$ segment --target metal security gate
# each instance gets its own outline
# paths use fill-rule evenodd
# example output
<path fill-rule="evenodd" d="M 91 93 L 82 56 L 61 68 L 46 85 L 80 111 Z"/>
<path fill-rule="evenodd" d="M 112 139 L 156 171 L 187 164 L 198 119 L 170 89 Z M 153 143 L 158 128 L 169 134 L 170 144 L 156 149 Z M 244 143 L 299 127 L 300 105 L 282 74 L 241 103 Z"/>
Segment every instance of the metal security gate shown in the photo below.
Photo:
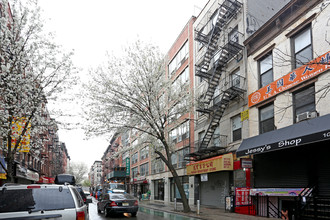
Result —
<path fill-rule="evenodd" d="M 214 206 L 218 207 L 225 208 L 225 197 L 229 195 L 230 180 L 229 177 L 230 177 L 229 172 L 216 172 L 214 173 L 208 173 L 208 181 L 203 182 L 202 181 L 200 186 L 201 192 L 200 197 L 201 195 L 201 205 L 205 205 Z"/>

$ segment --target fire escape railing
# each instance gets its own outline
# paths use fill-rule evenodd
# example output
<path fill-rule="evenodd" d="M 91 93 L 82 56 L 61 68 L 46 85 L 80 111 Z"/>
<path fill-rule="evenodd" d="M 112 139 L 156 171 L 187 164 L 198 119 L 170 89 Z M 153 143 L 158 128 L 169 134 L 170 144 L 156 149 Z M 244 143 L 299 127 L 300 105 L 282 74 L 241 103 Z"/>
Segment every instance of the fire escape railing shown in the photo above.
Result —
<path fill-rule="evenodd" d="M 222 80 L 228 84 L 221 85 L 220 80 L 222 78 L 222 73 L 227 63 L 232 59 L 240 54 L 244 47 L 237 42 L 229 40 L 223 45 L 219 45 L 219 40 L 222 32 L 225 32 L 225 27 L 228 23 L 239 11 L 243 4 L 235 0 L 225 0 L 217 10 L 215 23 L 212 30 L 208 34 L 204 34 L 204 30 L 205 26 L 198 31 L 195 39 L 205 45 L 204 53 L 197 62 L 195 75 L 206 79 L 208 83 L 207 89 L 203 97 L 200 101 L 197 111 L 209 113 L 211 120 L 203 138 L 198 148 L 200 152 L 207 148 L 211 141 L 215 130 L 218 126 L 223 114 L 229 103 L 229 101 L 244 91 L 244 90 L 240 83 L 234 86 L 231 80 L 226 79 Z M 214 97 L 217 88 L 222 92 L 215 97 Z M 239 75 L 237 78 L 241 78 Z"/>

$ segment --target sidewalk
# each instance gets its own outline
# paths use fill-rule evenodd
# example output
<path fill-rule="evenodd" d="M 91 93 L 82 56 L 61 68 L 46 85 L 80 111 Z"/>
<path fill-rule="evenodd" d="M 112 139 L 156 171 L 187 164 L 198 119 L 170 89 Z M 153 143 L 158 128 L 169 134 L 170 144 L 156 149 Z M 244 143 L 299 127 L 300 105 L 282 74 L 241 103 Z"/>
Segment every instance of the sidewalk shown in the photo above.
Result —
<path fill-rule="evenodd" d="M 185 213 L 182 211 L 183 209 L 182 203 L 177 203 L 177 211 L 174 210 L 174 203 L 164 204 L 164 202 L 160 201 L 155 201 L 141 200 L 143 201 L 139 201 L 139 206 L 151 209 L 178 214 L 182 215 L 196 218 L 201 219 L 209 219 L 216 220 L 214 219 L 229 220 L 243 220 L 241 219 L 250 220 L 264 220 L 268 219 L 269 220 L 269 218 L 255 216 L 245 215 L 234 213 L 232 213 L 220 208 L 212 207 L 201 206 L 200 209 L 200 213 L 198 216 L 196 211 L 198 206 L 194 205 L 190 205 L 190 207 L 192 211 L 191 213 Z"/>

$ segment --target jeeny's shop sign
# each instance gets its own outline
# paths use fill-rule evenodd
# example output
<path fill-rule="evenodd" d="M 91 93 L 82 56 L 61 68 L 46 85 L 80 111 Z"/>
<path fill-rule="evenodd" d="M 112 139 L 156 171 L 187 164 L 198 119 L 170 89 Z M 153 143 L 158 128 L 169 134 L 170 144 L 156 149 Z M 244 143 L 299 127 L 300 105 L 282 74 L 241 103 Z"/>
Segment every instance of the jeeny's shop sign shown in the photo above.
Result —
<path fill-rule="evenodd" d="M 295 70 L 280 78 L 258 90 L 254 92 L 249 95 L 249 107 L 253 106 L 278 94 L 296 86 L 303 82 L 315 77 L 320 74 L 329 69 L 330 69 L 330 51 L 313 60 L 306 65 L 302 66 Z"/>

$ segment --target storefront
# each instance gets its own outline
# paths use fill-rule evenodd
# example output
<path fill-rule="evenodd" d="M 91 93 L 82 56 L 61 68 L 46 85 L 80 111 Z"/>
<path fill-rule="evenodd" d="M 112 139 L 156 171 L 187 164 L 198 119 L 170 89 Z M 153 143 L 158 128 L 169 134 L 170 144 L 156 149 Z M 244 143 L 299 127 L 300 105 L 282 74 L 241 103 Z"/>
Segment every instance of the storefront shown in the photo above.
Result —
<path fill-rule="evenodd" d="M 330 154 L 330 114 L 317 118 L 302 122 L 280 129 L 269 132 L 244 140 L 243 141 L 237 152 L 237 156 L 254 155 L 254 189 L 251 189 L 251 196 L 269 196 L 270 200 L 273 200 L 279 210 L 284 207 L 289 209 L 289 212 L 293 210 L 295 196 L 296 198 L 303 189 L 313 188 L 318 189 L 313 192 L 323 196 L 330 196 L 330 165 L 328 157 Z"/>
<path fill-rule="evenodd" d="M 21 166 L 22 165 L 17 164 L 16 167 L 16 178 L 18 179 L 17 183 L 28 184 L 35 183 L 39 181 L 39 174 L 35 171 L 31 170 Z"/>
<path fill-rule="evenodd" d="M 131 180 L 130 183 L 130 193 L 133 193 L 136 197 L 138 196 L 138 192 L 141 192 L 143 194 L 147 193 L 147 192 L 149 188 L 149 182 L 146 178 L 145 176 L 139 176 Z"/>
<path fill-rule="evenodd" d="M 164 186 L 165 182 L 164 179 L 159 179 L 157 180 L 153 180 L 154 190 L 154 199 L 157 200 L 164 200 L 164 193 L 165 195 Z"/>
<path fill-rule="evenodd" d="M 146 180 L 145 176 L 141 176 L 136 178 L 135 177 L 133 184 L 134 192 L 136 192 L 136 193 L 140 191 L 143 194 L 147 193 L 147 192 L 149 188 L 149 183 L 147 179 Z"/>
<path fill-rule="evenodd" d="M 177 200 L 177 201 L 181 202 L 181 196 L 178 189 L 176 185 L 175 186 L 174 178 L 170 178 L 170 182 L 171 186 L 170 191 L 170 201 L 173 202 L 175 197 Z M 181 183 L 182 183 L 187 199 L 189 199 L 189 176 L 181 176 L 183 177 L 179 177 Z"/>
<path fill-rule="evenodd" d="M 195 175 L 199 180 L 199 184 L 194 184 L 199 187 L 199 197 L 201 205 L 206 205 L 220 207 L 225 207 L 225 197 L 229 195 L 231 185 L 233 181 L 233 155 L 231 153 L 219 156 L 218 156 L 197 162 L 191 163 L 187 165 L 187 175 Z"/>

